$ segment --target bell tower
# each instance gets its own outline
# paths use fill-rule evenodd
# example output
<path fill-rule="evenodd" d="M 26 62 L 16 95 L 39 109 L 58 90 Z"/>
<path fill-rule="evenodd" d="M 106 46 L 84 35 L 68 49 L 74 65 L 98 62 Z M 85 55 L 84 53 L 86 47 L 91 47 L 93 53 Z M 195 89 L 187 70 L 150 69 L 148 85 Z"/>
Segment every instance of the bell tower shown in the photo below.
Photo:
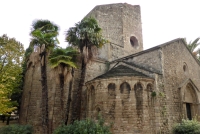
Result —
<path fill-rule="evenodd" d="M 119 3 L 115 4 L 101 5 L 95 7 L 87 16 L 87 17 L 91 16 L 97 19 L 97 20 L 99 24 L 102 29 L 103 37 L 111 42 L 107 44 L 100 49 L 98 57 L 101 59 L 105 59 L 111 61 L 131 54 L 136 53 L 143 50 L 142 28 L 141 19 L 140 6 L 138 5 L 132 5 L 125 3 Z"/>

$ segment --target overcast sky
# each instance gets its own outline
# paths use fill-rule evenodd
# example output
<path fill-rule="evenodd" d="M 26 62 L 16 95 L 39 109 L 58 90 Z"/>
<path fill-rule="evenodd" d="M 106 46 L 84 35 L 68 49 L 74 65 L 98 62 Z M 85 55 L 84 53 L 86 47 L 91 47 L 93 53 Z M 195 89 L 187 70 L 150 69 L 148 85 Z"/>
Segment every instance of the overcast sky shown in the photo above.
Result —
<path fill-rule="evenodd" d="M 144 49 L 146 49 L 180 37 L 183 38 L 187 38 L 187 40 L 193 40 L 200 36 L 200 0 L 0 0 L 0 11 L 1 15 L 0 22 L 0 36 L 6 34 L 10 37 L 15 37 L 19 41 L 24 44 L 25 48 L 27 48 L 29 44 L 30 40 L 29 34 L 31 25 L 33 20 L 38 19 L 47 19 L 55 23 L 60 26 L 60 32 L 59 39 L 62 47 L 64 47 L 68 44 L 64 41 L 64 32 L 70 27 L 74 26 L 75 23 L 79 21 L 89 12 L 97 5 L 105 4 L 118 3 L 126 3 L 134 5 L 140 5 L 141 7 L 142 22 L 143 32 L 143 39 Z"/>

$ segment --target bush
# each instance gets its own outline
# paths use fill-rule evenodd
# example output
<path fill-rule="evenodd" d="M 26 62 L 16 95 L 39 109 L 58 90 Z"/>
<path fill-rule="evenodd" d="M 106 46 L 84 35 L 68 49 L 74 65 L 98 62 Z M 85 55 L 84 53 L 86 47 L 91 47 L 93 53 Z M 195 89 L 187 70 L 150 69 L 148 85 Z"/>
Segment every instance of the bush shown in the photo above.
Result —
<path fill-rule="evenodd" d="M 11 125 L 0 128 L 0 134 L 32 134 L 33 133 L 33 129 L 31 125 L 22 125 L 14 124 L 16 125 Z"/>
<path fill-rule="evenodd" d="M 187 120 L 183 119 L 181 123 L 176 124 L 173 128 L 173 134 L 200 134 L 200 123 L 196 120 L 195 119 L 191 120 Z"/>
<path fill-rule="evenodd" d="M 53 133 L 54 134 L 111 134 L 110 129 L 109 131 L 109 127 L 104 125 L 104 122 L 101 117 L 97 122 L 94 121 L 90 119 L 83 120 L 79 121 L 75 121 L 74 123 L 67 126 L 66 125 L 62 125 L 57 128 Z"/>

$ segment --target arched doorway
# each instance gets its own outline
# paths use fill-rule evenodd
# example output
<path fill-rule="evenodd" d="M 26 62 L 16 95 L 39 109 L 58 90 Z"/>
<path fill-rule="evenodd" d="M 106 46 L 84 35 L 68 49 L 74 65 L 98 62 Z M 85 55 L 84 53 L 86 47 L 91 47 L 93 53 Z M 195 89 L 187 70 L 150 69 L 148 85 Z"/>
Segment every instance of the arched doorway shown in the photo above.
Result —
<path fill-rule="evenodd" d="M 183 101 L 183 108 L 184 114 L 187 119 L 192 120 L 193 117 L 198 114 L 198 100 L 197 95 L 195 89 L 191 83 L 188 83 L 185 88 L 184 92 Z"/>

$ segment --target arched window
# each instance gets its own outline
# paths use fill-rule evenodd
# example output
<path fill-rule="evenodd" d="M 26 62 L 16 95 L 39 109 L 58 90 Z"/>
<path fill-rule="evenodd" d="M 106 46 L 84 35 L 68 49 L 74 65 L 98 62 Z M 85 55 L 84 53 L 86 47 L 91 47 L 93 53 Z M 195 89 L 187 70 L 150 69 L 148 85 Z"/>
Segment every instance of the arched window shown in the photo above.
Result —
<path fill-rule="evenodd" d="M 91 109 L 89 110 L 93 110 L 94 109 L 95 101 L 95 89 L 93 85 L 91 85 L 90 90 L 90 95 Z"/>
<path fill-rule="evenodd" d="M 126 99 L 130 97 L 130 89 L 131 91 L 130 85 L 126 82 L 125 82 L 121 84 L 120 87 L 120 92 L 123 96 L 123 99 Z"/>
<path fill-rule="evenodd" d="M 135 36 L 131 36 L 130 39 L 130 43 L 132 47 L 137 48 L 138 48 L 139 44 L 137 38 Z"/>
<path fill-rule="evenodd" d="M 94 118 L 97 119 L 98 119 L 98 116 L 102 116 L 101 109 L 98 107 L 96 107 L 94 113 Z"/>
<path fill-rule="evenodd" d="M 126 82 L 125 82 L 121 84 L 120 87 L 120 91 L 122 98 L 121 102 L 122 100 L 122 116 L 124 119 L 128 119 L 130 114 L 129 115 L 129 111 L 128 113 L 127 111 L 130 105 L 130 101 L 129 100 L 130 96 L 130 92 L 131 88 L 129 84 Z"/>
<path fill-rule="evenodd" d="M 143 88 L 141 84 L 141 82 L 140 84 L 139 82 L 135 84 L 134 87 L 136 102 L 136 106 L 137 120 L 139 122 L 143 122 Z M 138 127 L 142 127 L 144 126 L 138 125 Z"/>
<path fill-rule="evenodd" d="M 147 90 L 148 92 L 152 92 L 153 91 L 153 87 L 152 84 L 148 84 L 147 86 Z"/>
<path fill-rule="evenodd" d="M 116 100 L 115 102 L 116 96 L 116 85 L 114 83 L 110 83 L 108 86 L 108 100 L 107 104 L 108 108 L 107 106 L 109 115 L 108 117 L 110 120 L 114 120 L 115 118 L 115 110 Z"/>
<path fill-rule="evenodd" d="M 108 99 L 115 99 L 116 98 L 116 94 L 115 89 L 116 87 L 114 83 L 110 83 L 108 86 Z"/>
<path fill-rule="evenodd" d="M 141 110 L 144 108 L 142 107 L 143 103 L 143 89 L 141 83 L 136 83 L 134 86 L 135 95 L 136 101 L 136 109 L 139 113 L 140 111 Z"/>
<path fill-rule="evenodd" d="M 149 102 L 153 101 L 152 100 L 152 97 L 155 97 L 156 93 L 155 95 L 155 91 L 153 94 L 153 85 L 151 84 L 147 84 L 146 90 L 147 92 L 147 98 L 148 106 L 153 104 Z"/>

